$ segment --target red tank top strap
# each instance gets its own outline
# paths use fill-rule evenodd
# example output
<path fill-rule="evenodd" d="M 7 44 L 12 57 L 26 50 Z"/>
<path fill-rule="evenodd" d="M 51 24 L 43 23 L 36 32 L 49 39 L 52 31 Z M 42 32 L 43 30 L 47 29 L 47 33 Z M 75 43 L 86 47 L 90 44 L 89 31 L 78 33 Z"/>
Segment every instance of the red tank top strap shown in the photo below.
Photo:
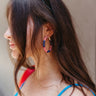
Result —
<path fill-rule="evenodd" d="M 36 69 L 26 69 L 21 78 L 19 84 L 19 88 L 26 80 L 35 70 Z"/>

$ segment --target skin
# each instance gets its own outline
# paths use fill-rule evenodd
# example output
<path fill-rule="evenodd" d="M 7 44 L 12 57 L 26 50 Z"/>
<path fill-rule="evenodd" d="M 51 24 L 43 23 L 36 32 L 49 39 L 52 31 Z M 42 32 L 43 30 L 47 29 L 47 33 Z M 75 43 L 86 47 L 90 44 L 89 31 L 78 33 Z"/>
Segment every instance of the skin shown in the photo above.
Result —
<path fill-rule="evenodd" d="M 43 34 L 42 38 L 39 37 L 37 41 L 38 48 L 40 48 L 41 55 L 40 56 L 40 63 L 38 71 L 37 68 L 37 63 L 36 59 L 32 56 L 31 45 L 30 47 L 31 43 L 31 37 L 34 25 L 32 19 L 29 18 L 27 28 L 27 34 L 26 39 L 27 37 L 26 48 L 26 56 L 27 58 L 30 57 L 34 60 L 35 64 L 35 72 L 32 73 L 28 78 L 22 89 L 22 91 L 24 94 L 24 96 L 45 96 L 46 93 L 46 96 L 57 96 L 61 91 L 62 90 L 67 86 L 69 85 L 67 84 L 63 81 L 61 84 L 60 81 L 62 78 L 62 77 L 59 71 L 57 61 L 52 57 L 52 53 L 51 52 L 49 53 L 45 53 L 45 51 L 43 49 L 42 44 L 41 47 L 39 43 L 40 39 L 41 41 L 43 40 L 45 36 L 51 37 L 54 33 L 54 31 L 50 25 L 49 23 L 44 25 L 43 26 Z M 4 37 L 10 42 L 15 44 L 15 42 L 14 41 L 11 34 L 9 26 L 7 30 L 4 34 Z M 11 51 L 11 56 L 15 59 L 17 58 L 19 53 L 18 49 L 15 45 L 14 48 L 11 48 L 12 52 Z M 83 95 L 76 87 L 75 90 L 72 96 L 83 96 Z M 72 91 L 73 88 L 72 87 L 70 88 L 66 91 L 64 92 L 62 96 L 69 96 L 69 95 Z M 46 49 L 48 49 L 50 45 L 49 40 L 48 38 L 46 41 Z M 86 90 L 87 89 L 84 89 L 86 94 L 89 94 L 86 96 L 93 96 L 91 92 Z"/>

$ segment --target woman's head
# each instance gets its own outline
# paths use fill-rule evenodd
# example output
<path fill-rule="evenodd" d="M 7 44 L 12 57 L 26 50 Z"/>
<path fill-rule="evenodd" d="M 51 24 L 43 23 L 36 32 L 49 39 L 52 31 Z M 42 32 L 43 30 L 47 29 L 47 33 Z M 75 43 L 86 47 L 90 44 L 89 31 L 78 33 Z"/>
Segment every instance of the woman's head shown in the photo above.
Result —
<path fill-rule="evenodd" d="M 51 38 L 52 48 L 51 54 L 59 63 L 59 68 L 64 80 L 68 83 L 71 84 L 75 83 L 74 82 L 74 80 L 76 80 L 80 83 L 84 84 L 88 86 L 94 90 L 95 89 L 94 85 L 91 80 L 87 73 L 87 70 L 81 57 L 78 41 L 74 27 L 72 21 L 71 16 L 67 8 L 62 1 L 63 0 L 10 0 L 7 10 L 7 17 L 9 21 L 9 28 L 7 32 L 11 33 L 12 39 L 12 44 L 14 40 L 17 47 L 16 50 L 18 50 L 17 61 L 17 62 L 15 65 L 15 82 L 17 86 L 17 78 L 16 78 L 18 71 L 19 70 L 21 66 L 25 66 L 29 67 L 27 62 L 26 64 L 26 58 L 32 56 L 37 59 L 38 64 L 39 66 L 40 55 L 43 49 L 43 40 L 45 36 L 49 36 Z M 7 34 L 6 32 L 5 36 L 6 38 L 6 34 Z M 10 40 L 11 42 L 11 39 L 9 39 Z"/>
<path fill-rule="evenodd" d="M 38 7 L 39 10 L 35 11 L 37 6 L 36 5 L 36 0 L 32 1 L 35 3 L 32 3 L 34 5 L 31 5 L 31 2 L 30 0 L 28 1 L 18 1 L 20 0 L 16 1 L 14 0 L 12 1 L 11 1 L 8 7 L 7 13 L 7 17 L 9 22 L 9 27 L 5 34 L 4 33 L 4 37 L 10 41 L 9 43 L 13 44 L 14 43 L 16 44 L 15 49 L 16 49 L 15 51 L 12 45 L 10 48 L 14 51 L 12 51 L 12 57 L 14 58 L 18 58 L 18 55 L 24 55 L 25 52 L 27 58 L 31 56 L 32 55 L 31 48 L 31 42 L 34 46 L 33 45 L 33 50 L 37 48 L 34 47 L 36 46 L 40 53 L 41 47 L 43 50 L 43 45 L 42 43 L 45 36 L 51 37 L 53 35 L 53 31 L 52 18 L 49 16 L 47 16 L 48 14 L 45 9 L 46 14 L 41 10 L 43 10 L 42 6 L 42 5 L 44 2 L 42 0 L 38 2 L 39 6 Z M 19 52 L 17 52 L 16 46 L 17 46 Z M 23 51 L 27 50 L 26 51 L 26 52 Z M 47 10 L 48 12 L 48 10 L 46 7 Z M 25 9 L 24 7 L 25 5 Z M 34 32 L 35 31 L 37 32 Z M 31 40 L 32 39 L 34 40 Z M 13 41 L 14 39 L 14 42 Z M 33 52 L 34 54 L 34 51 Z"/>

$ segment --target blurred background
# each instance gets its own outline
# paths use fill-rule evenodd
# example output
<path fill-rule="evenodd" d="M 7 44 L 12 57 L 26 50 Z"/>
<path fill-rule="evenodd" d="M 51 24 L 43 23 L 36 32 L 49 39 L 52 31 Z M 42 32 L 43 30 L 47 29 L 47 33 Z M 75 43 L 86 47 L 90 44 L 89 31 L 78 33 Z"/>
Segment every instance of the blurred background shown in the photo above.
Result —
<path fill-rule="evenodd" d="M 81 48 L 81 52 L 84 60 L 89 72 L 89 76 L 90 75 L 92 79 L 95 83 L 96 85 L 96 70 L 95 53 L 95 47 L 96 25 L 96 0 L 63 0 L 68 7 L 69 11 L 70 10 L 73 20 L 76 30 L 79 39 L 82 46 Z M 0 96 L 12 96 L 15 88 L 13 77 L 13 65 L 10 60 L 8 55 L 7 46 L 7 41 L 4 39 L 3 35 L 5 31 L 6 31 L 8 26 L 6 18 L 6 9 L 8 1 L 9 0 L 0 0 L 0 32 Z"/>

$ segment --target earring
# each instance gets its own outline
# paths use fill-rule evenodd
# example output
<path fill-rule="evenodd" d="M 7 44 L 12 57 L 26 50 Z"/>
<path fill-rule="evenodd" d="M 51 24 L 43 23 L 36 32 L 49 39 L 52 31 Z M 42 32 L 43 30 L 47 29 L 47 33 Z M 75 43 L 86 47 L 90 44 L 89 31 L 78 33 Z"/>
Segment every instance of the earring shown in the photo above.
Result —
<path fill-rule="evenodd" d="M 49 40 L 52 40 L 50 38 L 49 36 Z"/>
<path fill-rule="evenodd" d="M 50 42 L 50 46 L 48 51 L 45 47 L 45 43 L 47 39 L 47 37 L 50 41 L 51 40 L 49 36 L 49 39 L 47 36 L 46 36 L 43 41 L 43 47 L 45 52 L 48 53 L 52 50 L 52 44 Z"/>

